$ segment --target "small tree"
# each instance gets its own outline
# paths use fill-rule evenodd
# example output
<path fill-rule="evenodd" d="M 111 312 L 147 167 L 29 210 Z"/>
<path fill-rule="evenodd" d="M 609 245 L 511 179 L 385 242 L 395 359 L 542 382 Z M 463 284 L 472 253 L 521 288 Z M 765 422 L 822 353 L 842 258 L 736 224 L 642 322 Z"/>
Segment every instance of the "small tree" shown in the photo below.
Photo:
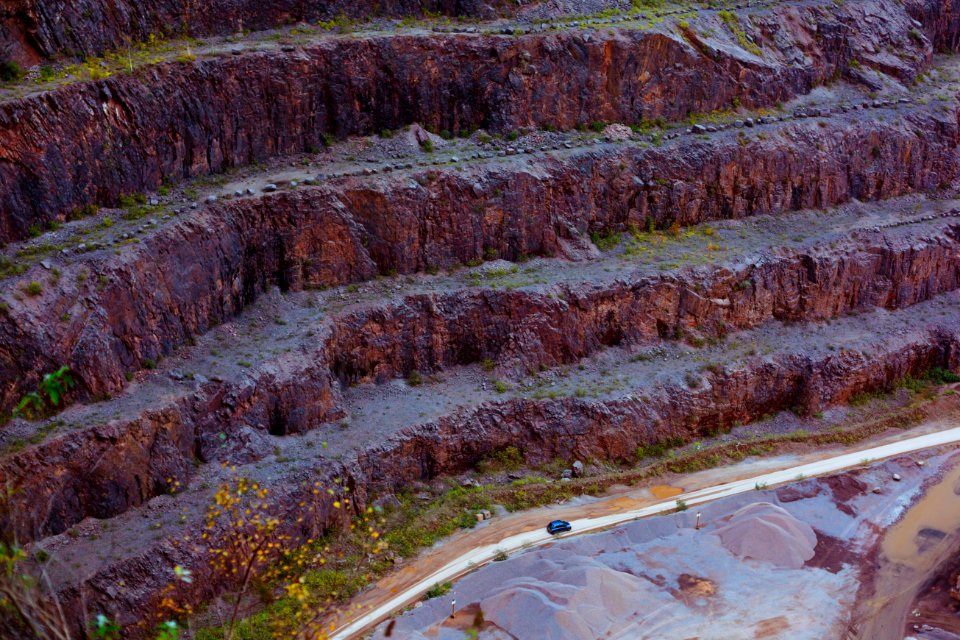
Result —
<path fill-rule="evenodd" d="M 4 637 L 34 637 L 38 640 L 72 640 L 72 633 L 67 618 L 45 570 L 42 566 L 34 571 L 26 566 L 28 557 L 24 550 L 16 544 L 0 543 L 0 617 L 0 634 Z"/>
<path fill-rule="evenodd" d="M 0 51 L 0 82 L 18 81 L 25 75 L 23 70 L 17 62 L 12 59 L 12 45 L 10 43 Z"/>
<path fill-rule="evenodd" d="M 68 366 L 63 366 L 56 371 L 44 375 L 39 384 L 37 391 L 26 394 L 14 410 L 14 415 L 21 415 L 29 419 L 43 415 L 57 408 L 69 390 L 75 386 L 76 382 Z"/>
<path fill-rule="evenodd" d="M 207 513 L 206 530 L 202 537 L 213 541 L 209 548 L 210 564 L 215 574 L 227 578 L 236 584 L 237 590 L 229 599 L 229 610 L 221 620 L 224 631 L 224 640 L 232 640 L 241 616 L 241 605 L 245 596 L 256 579 L 270 580 L 276 577 L 279 558 L 290 542 L 290 537 L 281 532 L 279 520 L 267 500 L 268 490 L 247 478 L 239 477 L 230 482 L 221 484 Z"/>

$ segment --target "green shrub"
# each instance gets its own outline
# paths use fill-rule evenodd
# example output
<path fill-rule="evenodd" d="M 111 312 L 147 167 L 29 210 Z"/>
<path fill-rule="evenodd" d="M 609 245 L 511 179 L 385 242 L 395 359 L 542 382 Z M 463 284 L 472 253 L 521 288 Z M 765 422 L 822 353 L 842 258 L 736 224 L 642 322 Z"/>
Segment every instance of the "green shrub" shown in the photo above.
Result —
<path fill-rule="evenodd" d="M 619 245 L 621 241 L 621 234 L 613 230 L 608 230 L 601 232 L 590 232 L 591 241 L 600 251 L 608 251 L 613 249 Z"/>
<path fill-rule="evenodd" d="M 145 195 L 141 193 L 132 193 L 130 194 L 121 194 L 119 198 L 119 204 L 121 208 L 131 208 L 140 205 L 146 204 L 147 200 Z"/>
<path fill-rule="evenodd" d="M 452 585 L 448 582 L 443 583 L 437 583 L 424 594 L 425 599 L 430 599 L 443 596 L 450 592 Z"/>
<path fill-rule="evenodd" d="M 72 221 L 95 215 L 99 212 L 99 207 L 94 204 L 88 204 L 81 207 L 76 208 L 67 215 L 67 220 Z"/>
<path fill-rule="evenodd" d="M 515 469 L 521 467 L 524 461 L 523 455 L 517 447 L 511 445 L 493 453 L 490 457 L 491 461 L 498 466 L 505 469 Z"/>
<path fill-rule="evenodd" d="M 38 386 L 37 391 L 26 394 L 14 410 L 13 415 L 21 415 L 29 419 L 49 413 L 60 405 L 69 389 L 73 388 L 76 384 L 69 367 L 65 365 L 53 372 L 44 375 Z"/>
<path fill-rule="evenodd" d="M 39 72 L 39 82 L 43 83 L 47 83 L 52 81 L 56 79 L 56 73 L 54 69 L 48 65 L 41 65 Z"/>
<path fill-rule="evenodd" d="M 0 63 L 0 81 L 5 82 L 13 82 L 21 80 L 24 77 L 25 73 L 18 63 L 14 61 L 4 61 Z"/>
<path fill-rule="evenodd" d="M 476 517 L 471 513 L 465 512 L 461 514 L 457 520 L 457 525 L 462 529 L 470 529 L 475 527 L 477 523 Z"/>
<path fill-rule="evenodd" d="M 935 384 L 955 383 L 960 382 L 960 375 L 957 374 L 947 369 L 939 368 L 940 367 L 929 370 L 924 377 L 931 382 Z"/>
<path fill-rule="evenodd" d="M 649 457 L 656 458 L 662 457 L 672 448 L 684 445 L 684 439 L 680 437 L 672 437 L 647 445 L 641 445 L 636 450 L 636 456 L 638 460 Z"/>
<path fill-rule="evenodd" d="M 347 573 L 341 570 L 331 569 L 309 571 L 304 576 L 304 584 L 309 590 L 312 596 L 317 597 L 322 601 L 328 598 L 347 598 L 356 594 L 366 585 L 362 576 Z"/>

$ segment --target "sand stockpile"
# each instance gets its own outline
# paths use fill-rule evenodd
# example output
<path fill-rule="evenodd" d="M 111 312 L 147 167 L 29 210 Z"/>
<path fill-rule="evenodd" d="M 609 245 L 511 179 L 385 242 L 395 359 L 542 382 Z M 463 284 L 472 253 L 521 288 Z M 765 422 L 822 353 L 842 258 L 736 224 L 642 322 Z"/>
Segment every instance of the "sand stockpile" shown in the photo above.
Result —
<path fill-rule="evenodd" d="M 796 518 L 784 509 L 770 503 L 762 502 L 748 505 L 735 512 L 730 518 L 728 523 L 714 532 L 721 540 L 724 547 L 739 557 L 764 561 L 783 568 L 801 568 L 805 562 L 813 557 L 817 539 L 812 527 Z"/>
<path fill-rule="evenodd" d="M 647 597 L 650 587 L 647 582 L 629 574 L 613 570 L 594 561 L 576 565 L 570 566 L 543 564 L 544 573 L 536 577 L 523 576 L 507 582 L 502 589 L 480 601 L 487 620 L 518 638 L 539 638 L 545 640 L 557 640 L 599 638 L 621 628 Z"/>

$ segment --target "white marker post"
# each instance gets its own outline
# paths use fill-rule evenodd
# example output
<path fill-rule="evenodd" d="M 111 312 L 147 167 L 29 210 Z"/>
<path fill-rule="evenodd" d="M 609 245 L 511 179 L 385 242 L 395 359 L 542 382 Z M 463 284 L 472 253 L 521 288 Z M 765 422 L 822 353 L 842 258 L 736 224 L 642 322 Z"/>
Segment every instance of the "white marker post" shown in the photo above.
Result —
<path fill-rule="evenodd" d="M 452 619 L 455 615 L 455 610 L 456 600 L 454 599 L 452 600 L 451 601 L 451 612 L 450 616 Z"/>
<path fill-rule="evenodd" d="M 696 514 L 696 519 L 695 530 L 699 530 L 700 526 L 701 514 L 702 513 L 698 512 Z"/>

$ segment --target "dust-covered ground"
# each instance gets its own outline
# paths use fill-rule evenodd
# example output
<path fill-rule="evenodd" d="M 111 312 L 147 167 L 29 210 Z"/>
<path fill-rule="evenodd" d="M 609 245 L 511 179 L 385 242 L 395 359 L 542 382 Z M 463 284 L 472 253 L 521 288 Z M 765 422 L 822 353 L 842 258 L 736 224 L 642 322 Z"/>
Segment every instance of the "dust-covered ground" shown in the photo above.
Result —
<path fill-rule="evenodd" d="M 700 529 L 692 510 L 630 523 L 599 534 L 576 537 L 484 567 L 455 584 L 448 594 L 424 602 L 400 617 L 380 625 L 373 638 L 460 640 L 475 631 L 480 639 L 669 638 L 769 638 L 811 639 L 857 637 L 864 627 L 863 604 L 883 595 L 873 591 L 896 582 L 896 572 L 886 576 L 882 540 L 894 531 L 913 555 L 922 556 L 927 546 L 899 523 L 912 525 L 911 510 L 929 511 L 922 497 L 950 478 L 960 456 L 950 452 L 928 453 L 865 466 L 837 476 L 799 481 L 782 487 L 724 499 L 701 507 Z M 451 600 L 455 600 L 456 615 L 451 618 Z"/>

